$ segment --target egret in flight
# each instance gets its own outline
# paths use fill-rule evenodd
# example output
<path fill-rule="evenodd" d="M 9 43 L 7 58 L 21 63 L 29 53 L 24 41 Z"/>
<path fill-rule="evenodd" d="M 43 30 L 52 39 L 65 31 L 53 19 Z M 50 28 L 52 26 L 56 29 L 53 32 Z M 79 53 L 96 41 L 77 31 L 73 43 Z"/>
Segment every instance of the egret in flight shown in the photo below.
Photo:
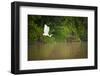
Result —
<path fill-rule="evenodd" d="M 50 27 L 45 24 L 44 27 L 44 31 L 43 35 L 46 36 L 51 37 L 52 35 L 53 34 L 49 35 Z"/>

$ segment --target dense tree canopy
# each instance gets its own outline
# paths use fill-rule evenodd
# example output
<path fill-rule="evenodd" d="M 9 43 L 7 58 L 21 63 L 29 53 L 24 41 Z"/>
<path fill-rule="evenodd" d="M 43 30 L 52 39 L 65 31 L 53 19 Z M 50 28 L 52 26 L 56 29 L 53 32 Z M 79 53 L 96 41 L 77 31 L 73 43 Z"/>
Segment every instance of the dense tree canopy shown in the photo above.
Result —
<path fill-rule="evenodd" d="M 42 16 L 36 15 L 28 15 L 28 35 L 29 43 L 37 42 L 41 42 L 45 43 L 50 42 L 54 42 L 58 41 L 56 42 L 65 41 L 63 42 L 68 41 L 78 40 L 81 41 L 86 41 L 87 39 L 87 27 L 88 29 L 87 24 L 87 17 L 79 17 L 63 16 L 44 16 L 40 15 Z M 44 24 L 46 24 L 50 27 L 50 31 L 49 34 L 52 34 L 52 37 L 43 36 Z"/>

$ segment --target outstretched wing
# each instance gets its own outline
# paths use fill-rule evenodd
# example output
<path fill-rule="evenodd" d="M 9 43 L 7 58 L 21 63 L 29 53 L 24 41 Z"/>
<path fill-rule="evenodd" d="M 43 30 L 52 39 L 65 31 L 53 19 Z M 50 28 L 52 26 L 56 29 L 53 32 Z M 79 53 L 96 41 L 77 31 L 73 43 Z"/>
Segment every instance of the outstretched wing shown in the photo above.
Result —
<path fill-rule="evenodd" d="M 48 31 L 48 27 L 45 23 L 44 28 L 44 32 L 47 32 Z"/>
<path fill-rule="evenodd" d="M 43 35 L 47 35 L 48 37 L 49 33 L 49 28 L 45 23 L 44 27 L 44 31 Z"/>

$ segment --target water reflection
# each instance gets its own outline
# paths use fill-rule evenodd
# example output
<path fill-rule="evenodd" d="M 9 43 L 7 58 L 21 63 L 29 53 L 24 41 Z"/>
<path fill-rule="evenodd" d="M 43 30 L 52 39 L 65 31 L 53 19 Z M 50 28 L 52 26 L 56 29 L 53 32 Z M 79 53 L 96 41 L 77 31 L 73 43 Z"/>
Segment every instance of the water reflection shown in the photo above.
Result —
<path fill-rule="evenodd" d="M 35 43 L 35 44 L 28 47 L 28 60 L 47 60 L 62 59 L 74 59 L 85 58 L 89 57 L 86 55 L 88 55 L 87 46 L 87 42 L 68 42 L 66 43 L 54 43 L 50 44 L 52 43 L 47 44 L 39 43 Z"/>

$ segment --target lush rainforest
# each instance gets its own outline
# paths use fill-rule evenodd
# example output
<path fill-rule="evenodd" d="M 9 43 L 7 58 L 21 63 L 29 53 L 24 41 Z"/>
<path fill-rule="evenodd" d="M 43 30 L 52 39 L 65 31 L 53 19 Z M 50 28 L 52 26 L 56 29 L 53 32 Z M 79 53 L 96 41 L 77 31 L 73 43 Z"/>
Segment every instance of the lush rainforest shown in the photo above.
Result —
<path fill-rule="evenodd" d="M 40 15 L 42 16 L 38 15 L 28 15 L 28 60 L 45 60 L 62 59 L 72 59 L 83 58 L 87 58 L 88 56 L 87 46 L 88 24 L 87 26 L 88 18 L 86 17 L 80 17 L 64 16 L 46 16 Z"/>
<path fill-rule="evenodd" d="M 74 41 L 87 41 L 87 28 L 88 30 L 87 23 L 87 17 L 79 17 L 63 16 L 44 16 L 40 15 L 42 16 L 38 15 L 28 15 L 28 37 L 29 43 L 40 42 L 44 43 L 53 42 L 59 42 Z M 44 24 L 48 25 L 50 28 L 49 34 L 52 34 L 52 37 L 44 36 L 43 37 Z"/>

